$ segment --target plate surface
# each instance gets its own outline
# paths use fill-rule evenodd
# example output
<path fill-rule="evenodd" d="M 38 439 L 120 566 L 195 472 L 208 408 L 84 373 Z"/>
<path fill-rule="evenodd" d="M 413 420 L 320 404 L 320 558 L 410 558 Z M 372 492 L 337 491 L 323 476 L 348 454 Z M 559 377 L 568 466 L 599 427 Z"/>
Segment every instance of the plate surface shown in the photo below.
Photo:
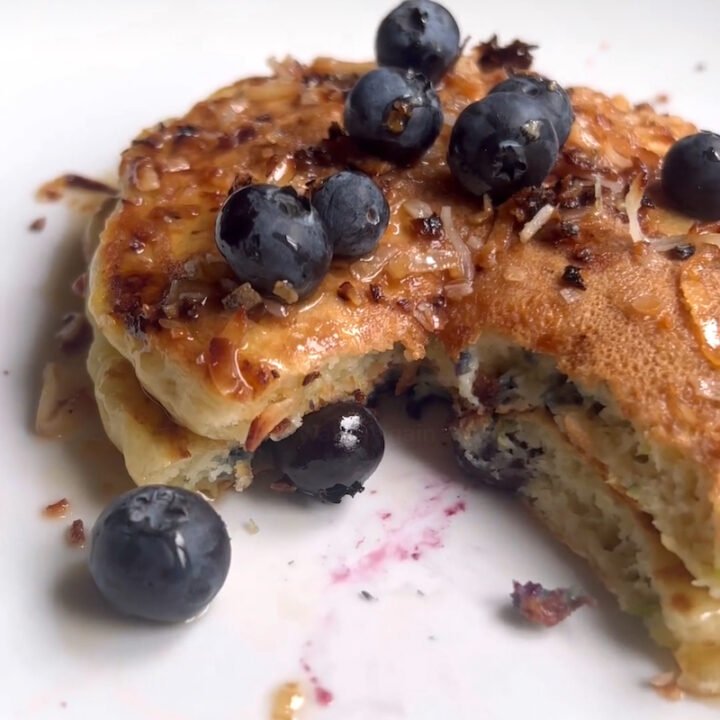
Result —
<path fill-rule="evenodd" d="M 374 30 L 389 4 L 381 1 L 337 2 L 149 1 L 55 3 L 27 0 L 4 3 L 0 14 L 0 66 L 4 67 L 0 121 L 0 180 L 4 261 L 0 266 L 0 371 L 0 420 L 3 448 L 0 575 L 3 579 L 0 658 L 3 682 L 0 719 L 267 720 L 273 691 L 285 681 L 299 680 L 307 697 L 301 720 L 403 720 L 535 718 L 716 718 L 720 705 L 695 701 L 665 702 L 647 687 L 650 677 L 671 667 L 670 657 L 655 650 L 637 622 L 623 615 L 586 569 L 509 501 L 465 486 L 453 465 L 441 427 L 442 413 L 418 425 L 391 406 L 381 407 L 389 451 L 364 495 L 339 507 L 317 507 L 254 490 L 219 502 L 233 537 L 233 566 L 225 589 L 204 618 L 186 627 L 153 627 L 119 620 L 103 609 L 83 573 L 84 551 L 69 547 L 62 538 L 72 518 L 91 524 L 109 491 L 126 485 L 120 456 L 92 432 L 65 443 L 40 440 L 31 431 L 39 377 L 61 315 L 73 304 L 66 282 L 77 259 L 78 214 L 61 205 L 37 206 L 32 192 L 42 182 L 66 171 L 111 178 L 119 152 L 140 128 L 185 110 L 191 103 L 243 74 L 263 72 L 265 57 L 291 53 L 304 60 L 321 53 L 359 60 L 372 55 Z M 720 109 L 713 92 L 720 86 L 720 4 L 712 0 L 659 1 L 552 2 L 512 0 L 502 3 L 455 0 L 448 4 L 473 42 L 497 32 L 504 41 L 517 37 L 540 44 L 535 67 L 566 84 L 588 84 L 641 101 L 668 96 L 667 107 L 706 127 L 720 130 Z M 600 599 L 597 610 L 584 609 L 550 632 L 516 624 L 507 606 L 513 578 L 581 587 Z M 66 519 L 45 520 L 40 509 L 62 496 L 71 500 L 71 512 Z M 33 234 L 27 227 L 38 216 L 48 217 L 45 231 Z M 256 535 L 245 529 L 250 518 L 260 527 Z"/>

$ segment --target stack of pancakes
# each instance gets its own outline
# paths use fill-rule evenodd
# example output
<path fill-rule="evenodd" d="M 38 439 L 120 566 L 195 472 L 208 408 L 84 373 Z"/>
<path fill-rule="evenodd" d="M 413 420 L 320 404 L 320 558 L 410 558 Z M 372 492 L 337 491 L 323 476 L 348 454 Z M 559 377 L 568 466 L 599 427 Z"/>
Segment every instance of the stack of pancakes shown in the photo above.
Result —
<path fill-rule="evenodd" d="M 673 648 L 680 666 L 680 686 L 699 693 L 720 693 L 720 394 L 720 254 L 713 228 L 668 210 L 656 185 L 661 160 L 674 141 L 696 130 L 690 123 L 583 88 L 569 91 L 577 118 L 555 168 L 541 187 L 526 189 L 498 207 L 462 192 L 452 180 L 445 158 L 450 129 L 459 112 L 507 76 L 505 69 L 481 70 L 476 52 L 463 56 L 439 86 L 446 124 L 435 146 L 412 167 L 400 167 L 363 153 L 340 129 L 344 98 L 361 73 L 372 67 L 319 59 L 307 67 L 291 60 L 275 64 L 273 77 L 244 79 L 197 104 L 187 115 L 144 131 L 123 154 L 120 170 L 121 197 L 104 226 L 91 266 L 88 310 L 96 332 L 88 363 L 106 431 L 124 455 L 129 473 L 138 484 L 171 483 L 211 493 L 222 487 L 245 488 L 251 480 L 250 458 L 262 442 L 291 434 L 306 413 L 342 398 L 360 401 L 398 368 L 407 387 L 418 369 L 453 395 L 457 418 L 452 430 L 464 463 L 504 482 L 510 473 L 526 505 L 565 543 L 590 562 L 627 611 L 642 616 L 658 641 Z M 375 254 L 353 262 L 335 261 L 317 292 L 296 306 L 261 300 L 239 285 L 215 245 L 215 218 L 230 189 L 251 182 L 294 186 L 302 194 L 327 175 L 349 167 L 367 172 L 383 190 L 393 215 Z"/>

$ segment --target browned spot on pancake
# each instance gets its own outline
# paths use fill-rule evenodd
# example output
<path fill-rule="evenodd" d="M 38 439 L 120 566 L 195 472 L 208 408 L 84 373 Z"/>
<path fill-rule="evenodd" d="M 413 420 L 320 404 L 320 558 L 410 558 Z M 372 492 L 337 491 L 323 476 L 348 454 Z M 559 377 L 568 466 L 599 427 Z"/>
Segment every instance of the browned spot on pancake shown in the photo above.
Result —
<path fill-rule="evenodd" d="M 680 593 L 674 593 L 671 597 L 670 601 L 673 608 L 679 612 L 688 613 L 692 610 L 693 604 L 691 600 L 687 595 Z"/>

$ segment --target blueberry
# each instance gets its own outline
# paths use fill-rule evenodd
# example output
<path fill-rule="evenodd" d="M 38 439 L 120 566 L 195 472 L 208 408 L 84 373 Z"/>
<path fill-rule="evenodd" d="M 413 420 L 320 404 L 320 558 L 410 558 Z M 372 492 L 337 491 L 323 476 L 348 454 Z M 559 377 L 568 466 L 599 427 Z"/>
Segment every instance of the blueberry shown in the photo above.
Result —
<path fill-rule="evenodd" d="M 521 93 L 496 93 L 466 107 L 458 117 L 451 135 L 448 156 L 448 163 L 453 174 L 464 188 L 478 197 L 488 193 L 497 201 L 502 201 L 523 187 L 538 185 L 543 181 L 556 161 L 559 149 L 556 134 L 551 123 L 535 100 Z"/>
<path fill-rule="evenodd" d="M 556 82 L 537 75 L 514 75 L 497 85 L 491 90 L 490 94 L 505 92 L 519 92 L 537 100 L 544 107 L 546 115 L 550 120 L 556 133 L 559 144 L 562 148 L 568 137 L 574 120 L 574 115 L 570 99 L 566 91 Z"/>
<path fill-rule="evenodd" d="M 666 155 L 662 170 L 662 186 L 665 193 L 677 209 L 695 218 L 708 221 L 720 220 L 720 135 L 708 132 L 702 132 L 684 138 L 676 142 Z"/>
<path fill-rule="evenodd" d="M 324 502 L 337 503 L 346 495 L 352 496 L 363 490 L 364 483 L 376 469 L 384 454 L 384 434 L 374 415 L 363 406 L 348 401 L 327 406 L 305 417 L 301 426 L 294 434 L 274 444 L 273 451 L 277 467 L 300 492 L 314 497 Z"/>
<path fill-rule="evenodd" d="M 332 255 L 332 247 L 320 218 L 307 199 L 301 197 L 290 187 L 281 188 L 269 185 L 250 185 L 233 192 L 226 200 L 221 209 L 216 222 L 216 244 L 241 283 L 247 282 L 258 292 L 267 296 L 275 295 L 281 300 L 289 302 L 306 297 L 314 291 L 327 273 Z"/>
<path fill-rule="evenodd" d="M 534 471 L 534 460 L 543 454 L 542 448 L 531 446 L 519 437 L 517 432 L 499 424 L 494 418 L 488 418 L 486 423 L 481 426 L 474 422 L 469 428 L 463 428 L 461 423 L 451 428 L 451 437 L 456 459 L 460 467 L 466 475 L 492 488 L 509 492 L 516 492 L 530 479 Z"/>
<path fill-rule="evenodd" d="M 193 492 L 178 488 L 157 485 L 137 488 L 115 499 L 102 513 L 93 527 L 89 565 L 91 574 L 100 592 L 112 605 L 125 614 L 155 621 L 180 622 L 196 616 L 208 605 L 222 587 L 229 569 L 231 554 L 230 540 L 224 523 L 209 503 Z"/>
<path fill-rule="evenodd" d="M 374 251 L 388 224 L 390 212 L 388 204 L 380 188 L 365 174 L 344 170 L 328 178 L 312 195 L 312 203 L 324 223 L 329 238 L 334 248 L 334 255 L 345 257 L 358 257 Z"/>
<path fill-rule="evenodd" d="M 344 114 L 345 128 L 349 135 L 369 151 L 387 159 L 402 163 L 408 163 L 418 158 L 433 144 L 442 127 L 443 117 L 439 98 L 427 79 L 414 71 L 395 68 L 378 68 L 361 77 L 349 94 L 346 100 Z"/>
<path fill-rule="evenodd" d="M 412 69 L 422 73 L 433 82 L 440 80 L 459 54 L 460 34 L 456 21 L 446 8 L 439 4 L 430 0 L 406 0 L 385 17 L 379 27 L 376 38 L 376 54 L 378 65 Z"/>

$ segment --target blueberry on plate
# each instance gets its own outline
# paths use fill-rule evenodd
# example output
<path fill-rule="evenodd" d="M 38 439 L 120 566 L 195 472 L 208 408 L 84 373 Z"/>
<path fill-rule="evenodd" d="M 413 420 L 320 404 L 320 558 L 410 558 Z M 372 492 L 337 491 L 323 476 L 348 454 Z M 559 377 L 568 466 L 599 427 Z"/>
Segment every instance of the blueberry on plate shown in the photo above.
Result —
<path fill-rule="evenodd" d="M 345 495 L 353 496 L 362 491 L 365 482 L 377 468 L 384 454 L 384 437 L 381 427 L 371 412 L 362 406 L 351 402 L 340 402 L 325 407 L 304 417 L 302 426 L 295 433 L 273 445 L 273 452 L 278 469 L 285 475 L 286 480 L 296 487 L 299 492 L 329 503 L 339 503 Z"/>
<path fill-rule="evenodd" d="M 460 34 L 456 21 L 446 8 L 431 0 L 406 0 L 386 16 L 380 24 L 376 37 L 376 56 L 378 65 L 412 69 L 420 72 L 433 82 L 440 80 L 459 54 Z"/>
<path fill-rule="evenodd" d="M 557 159 L 559 149 L 557 137 L 550 121 L 535 100 L 522 93 L 496 93 L 470 105 L 459 114 L 452 132 L 448 153 L 448 163 L 453 175 L 464 188 L 476 195 L 490 194 L 495 201 L 502 201 L 522 188 L 542 183 Z"/>
<path fill-rule="evenodd" d="M 369 151 L 389 160 L 401 163 L 408 163 L 418 158 L 432 145 L 441 130 L 443 117 L 439 99 L 431 84 L 423 75 L 411 70 L 384 67 L 370 71 L 359 79 L 347 97 L 344 112 L 345 129 L 349 135 Z"/>
<path fill-rule="evenodd" d="M 197 616 L 219 592 L 227 576 L 231 557 L 230 542 L 225 524 L 209 503 L 195 493 L 179 488 L 156 485 L 136 488 L 115 499 L 102 513 L 93 527 L 89 564 L 91 574 L 99 590 L 109 603 L 124 614 L 150 620 L 166 622 L 182 622 Z"/>
<path fill-rule="evenodd" d="M 574 115 L 570 99 L 566 91 L 555 81 L 536 75 L 515 75 L 496 85 L 489 93 L 514 92 L 522 93 L 540 102 L 552 124 L 557 136 L 559 144 L 562 148 L 568 137 L 574 120 Z"/>
<path fill-rule="evenodd" d="M 257 292 L 266 296 L 274 296 L 286 302 L 292 302 L 306 297 L 314 291 L 327 273 L 332 255 L 332 247 L 320 218 L 307 199 L 299 196 L 293 188 L 268 185 L 250 185 L 234 191 L 225 201 L 216 221 L 216 244 L 241 283 L 249 283 Z"/>
<path fill-rule="evenodd" d="M 313 194 L 311 201 L 325 225 L 326 231 L 333 246 L 335 255 L 343 257 L 358 257 L 371 252 L 375 249 L 389 222 L 389 206 L 380 188 L 365 174 L 351 171 L 343 171 L 329 177 Z"/>
<path fill-rule="evenodd" d="M 665 158 L 662 170 L 662 186 L 665 193 L 677 209 L 695 218 L 709 221 L 720 220 L 720 135 L 708 132 L 700 132 L 677 141 L 670 149 Z"/>

